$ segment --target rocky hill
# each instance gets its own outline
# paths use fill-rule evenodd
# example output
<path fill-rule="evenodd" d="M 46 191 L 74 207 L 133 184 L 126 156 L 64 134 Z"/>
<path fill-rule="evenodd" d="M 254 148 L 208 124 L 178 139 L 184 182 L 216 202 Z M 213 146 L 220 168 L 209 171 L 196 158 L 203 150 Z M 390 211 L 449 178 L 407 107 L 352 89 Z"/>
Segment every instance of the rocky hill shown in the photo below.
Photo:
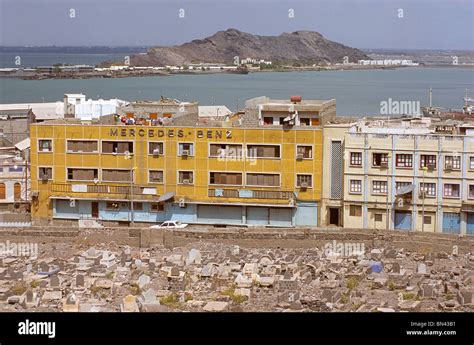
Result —
<path fill-rule="evenodd" d="M 195 62 L 222 63 L 232 64 L 235 56 L 242 58 L 254 58 L 286 63 L 296 62 L 305 65 L 317 63 L 342 63 L 346 55 L 351 63 L 361 59 L 370 59 L 362 51 L 328 40 L 319 33 L 310 31 L 298 31 L 290 33 L 283 33 L 278 36 L 266 36 L 254 35 L 234 29 L 229 29 L 225 31 L 220 31 L 212 36 L 202 39 L 198 39 L 178 46 L 164 47 L 153 47 L 145 54 L 131 56 L 131 65 L 140 66 L 184 65 Z"/>

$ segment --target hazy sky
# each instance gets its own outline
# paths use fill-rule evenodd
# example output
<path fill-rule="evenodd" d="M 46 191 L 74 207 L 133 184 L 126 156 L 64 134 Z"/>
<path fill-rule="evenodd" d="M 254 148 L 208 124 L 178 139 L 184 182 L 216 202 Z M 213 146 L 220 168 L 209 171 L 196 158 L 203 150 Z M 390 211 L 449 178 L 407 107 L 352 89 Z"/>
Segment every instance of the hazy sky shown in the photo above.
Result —
<path fill-rule="evenodd" d="M 464 49 L 474 49 L 474 0 L 179 0 L 0 0 L 0 45 L 90 45 L 106 45 L 110 46 L 125 45 L 166 45 L 177 44 L 211 35 L 217 31 L 234 28 L 255 34 L 272 35 L 299 30 L 312 30 L 320 32 L 329 39 L 359 48 Z M 289 9 L 294 9 L 294 18 L 289 18 Z M 180 9 L 184 9 L 184 18 L 179 17 Z"/>

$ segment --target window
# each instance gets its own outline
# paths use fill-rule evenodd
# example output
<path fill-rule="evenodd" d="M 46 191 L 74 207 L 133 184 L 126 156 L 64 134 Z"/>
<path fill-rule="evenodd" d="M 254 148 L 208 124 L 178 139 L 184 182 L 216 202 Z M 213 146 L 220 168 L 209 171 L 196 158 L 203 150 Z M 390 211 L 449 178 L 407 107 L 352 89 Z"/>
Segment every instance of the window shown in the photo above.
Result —
<path fill-rule="evenodd" d="M 125 152 L 133 153 L 133 142 L 119 141 L 103 141 L 102 144 L 102 153 L 109 154 L 109 153 L 122 154 L 127 153 Z"/>
<path fill-rule="evenodd" d="M 424 192 L 426 197 L 435 197 L 436 195 L 436 184 L 434 183 L 420 183 L 420 192 Z"/>
<path fill-rule="evenodd" d="M 460 170 L 461 166 L 461 157 L 459 156 L 445 156 L 445 170 Z"/>
<path fill-rule="evenodd" d="M 98 142 L 96 141 L 71 140 L 70 140 L 68 140 L 67 143 L 67 152 L 78 152 L 93 153 L 98 152 Z"/>
<path fill-rule="evenodd" d="M 247 145 L 247 149 L 248 157 L 261 158 L 281 158 L 280 153 L 280 146 L 276 145 Z"/>
<path fill-rule="evenodd" d="M 264 117 L 263 120 L 263 124 L 266 125 L 273 125 L 273 117 Z"/>
<path fill-rule="evenodd" d="M 164 212 L 164 205 L 162 204 L 156 203 L 152 203 L 151 206 L 151 212 Z"/>
<path fill-rule="evenodd" d="M 178 174 L 178 182 L 181 184 L 193 184 L 193 172 L 191 171 L 179 171 Z"/>
<path fill-rule="evenodd" d="M 350 165 L 353 166 L 362 166 L 362 153 L 360 152 L 351 152 L 350 155 Z"/>
<path fill-rule="evenodd" d="M 72 168 L 68 168 L 67 171 L 67 178 L 68 180 L 87 181 L 93 181 L 93 180 L 98 178 L 98 169 L 84 169 Z"/>
<path fill-rule="evenodd" d="M 375 220 L 374 218 L 374 220 L 377 222 L 381 222 L 383 219 L 383 214 L 378 213 L 374 215 Z"/>
<path fill-rule="evenodd" d="M 312 159 L 313 157 L 312 150 L 312 146 L 302 146 L 298 145 L 297 148 L 297 157 L 300 156 L 304 159 Z"/>
<path fill-rule="evenodd" d="M 474 157 L 470 157 L 470 164 L 469 168 L 470 170 L 474 170 Z"/>
<path fill-rule="evenodd" d="M 52 180 L 52 168 L 50 167 L 39 167 L 39 173 L 38 175 L 40 180 Z"/>
<path fill-rule="evenodd" d="M 132 175 L 132 170 L 128 170 L 108 169 L 103 169 L 102 172 L 102 180 L 104 181 L 117 182 L 131 182 L 133 176 Z"/>
<path fill-rule="evenodd" d="M 106 209 L 109 210 L 119 210 L 120 208 L 120 204 L 117 202 L 106 202 Z"/>
<path fill-rule="evenodd" d="M 139 211 L 143 210 L 143 203 L 141 202 L 133 202 L 133 207 L 134 211 Z"/>
<path fill-rule="evenodd" d="M 358 217 L 362 216 L 362 206 L 358 205 L 350 205 L 350 216 L 354 216 Z"/>
<path fill-rule="evenodd" d="M 388 153 L 373 153 L 373 161 L 372 163 L 373 167 L 382 167 L 382 166 L 386 167 L 388 164 Z"/>
<path fill-rule="evenodd" d="M 210 184 L 225 185 L 242 185 L 242 173 L 228 173 L 214 172 L 210 172 Z"/>
<path fill-rule="evenodd" d="M 471 199 L 474 199 L 474 185 L 469 185 L 469 196 L 467 196 Z"/>
<path fill-rule="evenodd" d="M 38 142 L 38 151 L 41 152 L 52 152 L 52 140 L 48 139 L 40 139 Z"/>
<path fill-rule="evenodd" d="M 353 193 L 362 193 L 362 181 L 360 180 L 350 180 L 350 192 Z"/>
<path fill-rule="evenodd" d="M 193 156 L 194 154 L 194 147 L 193 143 L 179 143 L 178 146 L 178 156 Z"/>
<path fill-rule="evenodd" d="M 13 166 L 9 166 L 8 171 L 11 172 L 23 172 L 23 166 L 19 166 L 15 165 Z"/>
<path fill-rule="evenodd" d="M 421 155 L 420 158 L 420 168 L 426 168 L 424 167 L 431 169 L 436 169 L 436 155 Z"/>
<path fill-rule="evenodd" d="M 210 144 L 209 149 L 210 150 L 209 155 L 211 157 L 242 157 L 242 145 L 238 145 L 218 144 Z"/>
<path fill-rule="evenodd" d="M 0 199 L 6 199 L 6 187 L 4 183 L 0 183 Z"/>
<path fill-rule="evenodd" d="M 149 142 L 149 147 L 148 145 L 149 150 L 148 154 L 151 155 L 163 155 L 164 153 L 164 146 L 163 142 Z"/>
<path fill-rule="evenodd" d="M 413 164 L 413 155 L 411 154 L 396 154 L 396 167 L 407 168 L 411 168 Z"/>
<path fill-rule="evenodd" d="M 411 182 L 407 182 L 403 181 L 402 182 L 396 181 L 395 186 L 397 193 L 401 188 L 406 187 L 412 184 Z"/>
<path fill-rule="evenodd" d="M 372 193 L 375 194 L 387 194 L 387 181 L 373 181 L 372 188 Z"/>
<path fill-rule="evenodd" d="M 297 187 L 303 187 L 306 185 L 307 188 L 311 188 L 312 186 L 312 175 L 306 174 L 297 174 L 297 176 L 296 183 Z"/>
<path fill-rule="evenodd" d="M 300 125 L 303 126 L 310 126 L 311 124 L 310 118 L 300 118 Z"/>
<path fill-rule="evenodd" d="M 247 173 L 246 178 L 246 184 L 250 186 L 280 186 L 280 178 L 279 174 L 271 174 L 251 173 Z"/>
<path fill-rule="evenodd" d="M 423 219 L 423 223 L 427 225 L 431 225 L 432 221 L 432 217 L 430 216 L 424 216 Z"/>
<path fill-rule="evenodd" d="M 458 184 L 444 184 L 444 196 L 447 197 L 455 198 L 459 198 L 460 194 L 460 185 Z"/>
<path fill-rule="evenodd" d="M 163 171 L 155 170 L 150 170 L 149 173 L 149 182 L 152 183 L 162 183 L 164 182 L 163 175 Z"/>

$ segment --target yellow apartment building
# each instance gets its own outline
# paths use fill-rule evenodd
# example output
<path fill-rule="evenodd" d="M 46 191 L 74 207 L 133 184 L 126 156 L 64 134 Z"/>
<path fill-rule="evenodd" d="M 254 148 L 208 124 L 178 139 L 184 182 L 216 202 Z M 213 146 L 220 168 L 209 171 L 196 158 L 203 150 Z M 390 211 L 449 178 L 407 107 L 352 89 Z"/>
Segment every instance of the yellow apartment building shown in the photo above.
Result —
<path fill-rule="evenodd" d="M 176 126 L 172 123 L 166 126 L 152 126 L 148 120 L 133 121 L 129 126 L 118 115 L 87 122 L 74 119 L 57 120 L 31 125 L 31 170 L 32 216 L 34 221 L 94 219 L 106 223 L 140 223 L 176 220 L 188 223 L 203 224 L 282 226 L 318 225 L 322 186 L 322 151 L 323 135 L 321 126 L 244 126 L 241 121 L 227 121 L 212 125 Z M 288 109 L 282 112 L 288 116 Z"/>

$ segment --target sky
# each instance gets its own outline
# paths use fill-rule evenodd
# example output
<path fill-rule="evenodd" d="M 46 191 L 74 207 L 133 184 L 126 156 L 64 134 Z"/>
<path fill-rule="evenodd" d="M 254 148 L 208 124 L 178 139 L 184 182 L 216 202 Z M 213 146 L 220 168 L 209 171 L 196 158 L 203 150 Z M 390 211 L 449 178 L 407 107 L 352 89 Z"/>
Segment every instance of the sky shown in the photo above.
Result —
<path fill-rule="evenodd" d="M 273 35 L 300 30 L 318 31 L 328 39 L 358 48 L 474 50 L 474 0 L 0 0 L 0 46 L 137 46 L 174 45 L 209 36 L 218 31 L 232 28 L 258 35 Z"/>

